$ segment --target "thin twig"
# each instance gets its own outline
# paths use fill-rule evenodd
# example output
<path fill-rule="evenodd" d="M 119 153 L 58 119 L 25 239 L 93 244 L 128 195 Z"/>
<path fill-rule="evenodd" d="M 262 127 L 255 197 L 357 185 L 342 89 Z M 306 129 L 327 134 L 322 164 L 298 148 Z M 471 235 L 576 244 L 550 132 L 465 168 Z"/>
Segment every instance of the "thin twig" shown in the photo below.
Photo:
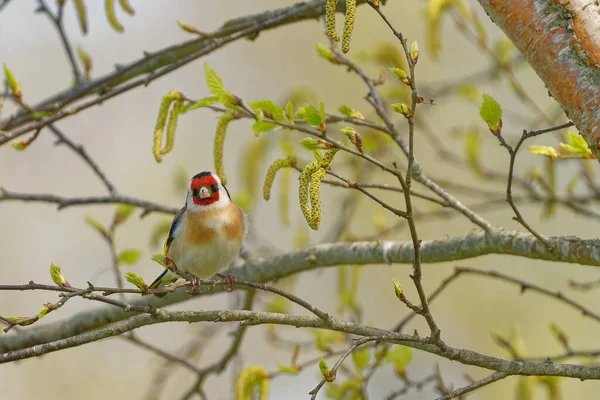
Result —
<path fill-rule="evenodd" d="M 499 141 L 501 146 L 507 149 L 510 157 L 506 193 L 506 199 L 515 214 L 515 220 L 518 222 L 546 246 L 547 248 L 552 249 L 553 245 L 552 243 L 542 236 L 526 222 L 519 210 L 513 199 L 512 190 L 512 186 L 514 171 L 514 167 L 518 151 L 526 139 L 567 127 L 571 124 L 564 124 L 559 126 L 541 130 L 528 132 L 524 130 L 519 140 L 514 148 L 506 142 L 500 131 L 496 136 Z"/>
<path fill-rule="evenodd" d="M 75 83 L 78 84 L 81 80 L 82 76 L 78 65 L 75 59 L 70 42 L 64 30 L 63 23 L 63 14 L 65 2 L 58 2 L 58 8 L 56 16 L 52 13 L 43 0 L 38 0 L 39 7 L 37 11 L 44 13 L 50 18 L 57 30 L 61 39 L 62 44 L 71 66 Z"/>
<path fill-rule="evenodd" d="M 33 194 L 12 192 L 0 187 L 0 202 L 5 201 L 15 201 L 36 202 L 57 204 L 59 210 L 69 207 L 87 205 L 114 204 L 124 203 L 139 207 L 144 210 L 142 216 L 152 212 L 157 212 L 175 215 L 179 208 L 172 208 L 159 204 L 123 195 L 97 196 L 74 198 L 63 197 L 51 194 Z"/>
<path fill-rule="evenodd" d="M 190 388 L 181 398 L 181 400 L 189 400 L 194 393 L 201 392 L 203 383 L 208 376 L 212 374 L 219 374 L 226 368 L 229 363 L 237 354 L 249 325 L 240 324 L 233 335 L 233 339 L 229 348 L 225 354 L 216 362 L 209 366 L 199 371 L 196 381 Z M 252 310 L 256 292 L 254 289 L 247 292 L 247 293 L 243 309 L 248 311 Z"/>
<path fill-rule="evenodd" d="M 363 345 L 371 341 L 384 340 L 387 338 L 383 336 L 381 337 L 365 337 L 355 340 L 353 344 L 345 351 L 335 364 L 329 371 L 330 375 L 329 382 L 334 382 L 339 368 L 340 368 L 345 359 L 351 355 L 354 350 Z M 311 400 L 317 399 L 316 397 L 321 388 L 329 381 L 324 378 L 319 383 L 314 389 L 309 392 L 311 396 Z"/>
<path fill-rule="evenodd" d="M 103 183 L 106 188 L 111 195 L 116 195 L 116 188 L 108 179 L 97 163 L 90 157 L 84 147 L 75 143 L 69 138 L 60 130 L 53 125 L 49 125 L 48 128 L 57 136 L 58 140 L 57 144 L 65 144 L 70 148 L 87 164 Z"/>
<path fill-rule="evenodd" d="M 149 343 L 139 338 L 134 332 L 130 332 L 129 334 L 120 336 L 121 338 L 135 344 L 139 347 L 158 355 L 163 358 L 173 363 L 178 364 L 184 367 L 190 371 L 199 375 L 200 369 L 190 363 L 186 360 L 171 353 L 160 349 Z"/>
<path fill-rule="evenodd" d="M 434 400 L 448 400 L 453 399 L 495 382 L 505 378 L 511 374 L 504 372 L 495 372 L 495 373 L 479 381 L 477 381 L 467 386 L 455 390 L 450 393 L 440 397 L 439 397 Z"/>

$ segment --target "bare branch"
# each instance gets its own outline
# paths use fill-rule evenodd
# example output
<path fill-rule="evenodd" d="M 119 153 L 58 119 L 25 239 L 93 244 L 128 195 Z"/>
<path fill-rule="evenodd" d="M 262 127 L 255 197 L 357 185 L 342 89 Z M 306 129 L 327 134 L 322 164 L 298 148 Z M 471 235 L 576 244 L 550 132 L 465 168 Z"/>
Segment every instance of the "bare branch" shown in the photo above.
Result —
<path fill-rule="evenodd" d="M 453 399 L 495 382 L 502 379 L 503 379 L 511 374 L 504 372 L 496 372 L 486 378 L 466 386 L 453 391 L 450 393 L 440 397 L 439 397 L 434 400 L 448 400 Z"/>
<path fill-rule="evenodd" d="M 145 211 L 142 216 L 152 212 L 157 212 L 175 215 L 179 208 L 172 208 L 156 203 L 122 195 L 98 196 L 94 196 L 78 198 L 68 198 L 50 194 L 32 194 L 12 192 L 0 187 L 0 202 L 5 201 L 15 201 L 36 202 L 57 204 L 59 210 L 69 207 L 76 206 L 100 204 L 117 204 L 121 203 L 133 205 L 139 207 Z"/>
<path fill-rule="evenodd" d="M 147 85 L 154 80 L 227 44 L 246 37 L 256 38 L 260 32 L 300 21 L 315 19 L 325 14 L 326 0 L 314 0 L 306 3 L 301 3 L 260 14 L 251 15 L 226 21 L 218 30 L 200 38 L 188 41 L 151 53 L 146 52 L 143 57 L 126 65 L 120 65 L 117 70 L 87 83 L 83 83 L 49 98 L 32 107 L 32 112 L 22 112 L 0 122 L 0 130 L 11 132 L 0 140 L 1 145 L 21 135 L 54 122 L 100 103 L 134 88 Z M 52 111 L 57 113 L 23 127 L 26 123 L 34 121 L 33 111 Z M 91 100 L 70 108 L 66 108 L 69 104 L 93 95 L 97 93 L 104 93 Z M 364 4 L 367 0 L 358 0 L 356 4 Z M 338 10 L 342 11 L 344 8 L 341 1 Z M 142 75 L 147 76 L 136 80 L 132 79 Z"/>

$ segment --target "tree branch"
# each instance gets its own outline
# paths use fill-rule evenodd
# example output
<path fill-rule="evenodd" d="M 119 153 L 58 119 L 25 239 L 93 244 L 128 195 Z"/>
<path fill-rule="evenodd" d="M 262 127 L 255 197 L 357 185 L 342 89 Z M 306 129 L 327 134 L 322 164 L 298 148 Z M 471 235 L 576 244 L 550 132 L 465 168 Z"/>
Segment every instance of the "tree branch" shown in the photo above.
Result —
<path fill-rule="evenodd" d="M 573 0 L 566 3 L 561 3 L 554 0 L 478 0 L 489 16 L 504 32 L 526 59 L 545 84 L 552 96 L 561 104 L 564 111 L 575 124 L 597 158 L 600 158 L 600 129 L 600 113 L 598 113 L 598 101 L 600 94 L 600 41 L 596 33 L 600 26 L 600 16 L 597 12 L 597 7 L 586 0 Z"/>
<path fill-rule="evenodd" d="M 455 261 L 490 254 L 503 254 L 535 259 L 594 266 L 600 266 L 600 241 L 596 239 L 584 240 L 573 237 L 546 237 L 557 246 L 553 254 L 531 234 L 494 228 L 487 235 L 482 232 L 474 232 L 465 236 L 432 240 L 424 240 L 421 245 L 422 263 L 429 263 Z M 375 241 L 373 242 L 345 242 L 316 245 L 265 259 L 251 259 L 244 262 L 241 267 L 226 269 L 222 274 L 234 274 L 236 279 L 257 282 L 268 282 L 312 269 L 348 264 L 357 265 L 393 263 L 413 264 L 413 242 Z M 115 307 L 106 307 L 75 314 L 66 320 L 26 330 L 17 335 L 7 335 L 0 337 L 0 352 L 6 352 L 69 337 L 107 324 L 128 318 L 132 313 L 127 314 Z M 152 306 L 161 307 L 181 302 L 193 298 L 184 290 L 178 290 L 160 299 L 146 297 L 131 300 L 130 304 L 142 307 Z M 199 288 L 201 293 L 206 295 L 223 291 L 222 287 L 204 287 Z"/>
<path fill-rule="evenodd" d="M 454 348 L 447 346 L 443 349 L 433 344 L 429 344 L 427 339 L 344 321 L 332 318 L 328 322 L 316 317 L 243 310 L 168 311 L 164 310 L 155 310 L 152 315 L 146 314 L 133 317 L 127 320 L 110 325 L 104 328 L 48 343 L 6 353 L 0 355 L 0 364 L 38 356 L 60 350 L 75 347 L 125 333 L 141 327 L 159 323 L 181 321 L 193 323 L 202 321 L 221 322 L 231 322 L 238 321 L 244 324 L 256 325 L 261 324 L 275 324 L 299 327 L 321 328 L 348 333 L 365 337 L 378 337 L 378 339 L 408 346 L 468 365 L 494 370 L 502 374 L 515 375 L 555 376 L 572 377 L 583 380 L 592 379 L 600 379 L 600 368 L 593 366 L 587 366 L 568 364 L 558 364 L 550 361 L 536 362 L 505 360 L 481 354 L 470 350 Z"/>
<path fill-rule="evenodd" d="M 146 52 L 144 57 L 125 65 L 119 65 L 115 71 L 89 82 L 82 83 L 76 87 L 65 90 L 33 106 L 30 112 L 20 112 L 5 120 L 0 121 L 0 130 L 11 132 L 5 137 L 0 138 L 1 145 L 21 135 L 51 123 L 139 86 L 148 85 L 151 81 L 168 73 L 227 44 L 246 37 L 253 39 L 262 31 L 301 21 L 315 19 L 325 14 L 326 0 L 313 0 L 274 10 L 233 19 L 224 23 L 219 29 L 203 37 L 187 41 L 152 53 Z M 22 127 L 29 122 L 35 121 L 34 114 L 37 110 L 55 112 L 52 116 L 45 118 L 38 122 Z M 67 109 L 64 108 L 73 102 L 98 94 L 95 99 Z M 345 8 L 344 2 L 339 2 L 338 11 L 343 12 Z M 364 4 L 367 0 L 358 0 L 356 4 Z M 142 75 L 147 77 L 133 81 L 133 79 Z"/>

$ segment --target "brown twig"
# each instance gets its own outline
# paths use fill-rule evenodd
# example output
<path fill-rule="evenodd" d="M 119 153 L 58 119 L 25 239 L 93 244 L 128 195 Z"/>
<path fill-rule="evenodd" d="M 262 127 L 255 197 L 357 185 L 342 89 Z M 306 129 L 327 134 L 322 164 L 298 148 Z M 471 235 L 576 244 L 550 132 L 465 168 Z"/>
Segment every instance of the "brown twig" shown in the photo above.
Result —
<path fill-rule="evenodd" d="M 512 186 L 516 157 L 519 150 L 524 141 L 532 137 L 562 129 L 573 125 L 570 123 L 536 131 L 524 131 L 514 148 L 506 142 L 500 131 L 496 136 L 499 141 L 501 146 L 507 149 L 510 157 L 506 193 L 506 199 L 515 214 L 515 219 L 549 249 L 552 249 L 553 244 L 543 237 L 525 221 L 517 206 L 513 200 L 512 190 Z"/>
<path fill-rule="evenodd" d="M 75 84 L 77 84 L 81 81 L 82 75 L 74 56 L 70 42 L 64 30 L 63 23 L 64 6 L 66 2 L 58 2 L 58 8 L 56 16 L 52 13 L 43 0 L 38 0 L 39 5 L 37 11 L 45 14 L 50 18 L 59 34 L 64 49 L 72 69 Z"/>
<path fill-rule="evenodd" d="M 461 388 L 455 390 L 449 393 L 435 399 L 436 400 L 448 400 L 453 399 L 495 382 L 504 378 L 511 375 L 509 373 L 501 372 L 496 372 L 491 375 L 483 379 Z"/>

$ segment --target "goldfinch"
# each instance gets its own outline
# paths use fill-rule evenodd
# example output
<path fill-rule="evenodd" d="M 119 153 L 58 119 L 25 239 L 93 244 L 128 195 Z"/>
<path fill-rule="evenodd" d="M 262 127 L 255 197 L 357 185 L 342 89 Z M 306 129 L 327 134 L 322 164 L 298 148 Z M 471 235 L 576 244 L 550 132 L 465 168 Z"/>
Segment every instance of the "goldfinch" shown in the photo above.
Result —
<path fill-rule="evenodd" d="M 245 213 L 231 198 L 230 194 L 217 175 L 207 171 L 196 174 L 191 178 L 188 188 L 185 206 L 177 212 L 172 222 L 167 240 L 164 245 L 164 255 L 173 262 L 177 270 L 192 274 L 201 279 L 210 278 L 229 265 L 240 252 L 243 240 L 247 233 L 247 218 Z M 152 289 L 175 282 L 180 277 L 169 269 L 165 270 L 149 287 Z"/>

